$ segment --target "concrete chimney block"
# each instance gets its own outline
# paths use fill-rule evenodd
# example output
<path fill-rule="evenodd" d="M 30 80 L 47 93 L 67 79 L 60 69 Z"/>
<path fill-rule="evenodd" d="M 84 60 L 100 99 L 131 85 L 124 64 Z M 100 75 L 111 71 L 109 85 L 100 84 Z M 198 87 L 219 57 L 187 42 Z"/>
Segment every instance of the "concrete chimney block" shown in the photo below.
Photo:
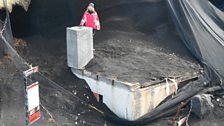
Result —
<path fill-rule="evenodd" d="M 67 30 L 67 60 L 68 66 L 74 68 L 79 69 L 83 69 L 89 62 L 93 57 L 93 42 L 92 29 L 87 27 L 82 27 L 77 26 L 73 27 L 68 27 Z"/>

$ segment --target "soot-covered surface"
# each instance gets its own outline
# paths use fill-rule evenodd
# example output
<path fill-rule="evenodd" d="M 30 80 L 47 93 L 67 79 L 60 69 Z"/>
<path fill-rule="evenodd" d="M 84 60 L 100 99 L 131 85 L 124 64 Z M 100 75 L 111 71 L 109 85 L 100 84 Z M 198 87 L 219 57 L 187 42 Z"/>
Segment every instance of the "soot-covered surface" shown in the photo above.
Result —
<path fill-rule="evenodd" d="M 141 33 L 133 32 L 128 32 L 113 31 L 109 32 L 103 32 L 98 34 L 104 35 L 112 34 L 116 36 L 116 38 L 112 38 L 103 42 L 94 45 L 95 49 L 94 54 L 95 58 L 87 65 L 86 69 L 96 74 L 117 80 L 122 81 L 133 83 L 138 83 L 136 82 L 145 83 L 152 81 L 157 81 L 162 78 L 167 77 L 189 77 L 194 75 L 198 73 L 200 66 L 195 61 L 184 58 L 177 54 L 172 50 L 167 50 L 163 48 L 159 47 L 152 43 L 160 43 L 164 41 L 168 43 L 173 44 L 180 42 L 179 37 L 172 34 L 165 33 L 161 36 L 164 38 L 159 37 L 158 34 L 149 35 L 147 36 Z"/>
<path fill-rule="evenodd" d="M 198 63 L 194 60 L 181 41 L 175 30 L 175 28 L 170 19 L 168 11 L 165 2 L 149 3 L 137 3 L 128 5 L 120 5 L 110 9 L 110 11 L 102 12 L 101 17 L 108 17 L 102 21 L 103 26 L 103 30 L 98 32 L 95 37 L 94 44 L 94 54 L 95 58 L 86 66 L 87 70 L 96 74 L 110 78 L 116 79 L 120 81 L 124 81 L 134 83 L 136 82 L 145 83 L 152 81 L 158 80 L 164 77 L 172 77 L 191 76 L 199 71 L 200 67 Z"/>

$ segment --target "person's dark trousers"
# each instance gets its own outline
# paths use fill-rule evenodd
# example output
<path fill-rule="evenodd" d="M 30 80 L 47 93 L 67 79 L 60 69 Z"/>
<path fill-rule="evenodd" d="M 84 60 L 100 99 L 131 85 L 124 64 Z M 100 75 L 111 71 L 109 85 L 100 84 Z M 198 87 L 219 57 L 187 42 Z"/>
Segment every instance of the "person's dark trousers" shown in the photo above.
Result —
<path fill-rule="evenodd" d="M 93 29 L 93 37 L 96 33 L 96 29 Z"/>

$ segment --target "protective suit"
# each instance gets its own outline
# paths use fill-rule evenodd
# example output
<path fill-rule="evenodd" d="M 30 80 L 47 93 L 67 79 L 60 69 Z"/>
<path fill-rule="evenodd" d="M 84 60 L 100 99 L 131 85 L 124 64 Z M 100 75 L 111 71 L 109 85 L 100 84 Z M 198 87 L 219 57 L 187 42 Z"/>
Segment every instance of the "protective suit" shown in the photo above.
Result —
<path fill-rule="evenodd" d="M 85 12 L 80 23 L 81 26 L 85 26 L 84 25 L 87 27 L 90 27 L 94 29 L 98 30 L 102 29 L 100 27 L 100 23 L 99 18 L 97 13 L 92 6 L 87 7 L 89 8 L 93 8 L 93 9 L 92 11 L 88 9 L 87 8 L 87 12 L 86 10 Z"/>

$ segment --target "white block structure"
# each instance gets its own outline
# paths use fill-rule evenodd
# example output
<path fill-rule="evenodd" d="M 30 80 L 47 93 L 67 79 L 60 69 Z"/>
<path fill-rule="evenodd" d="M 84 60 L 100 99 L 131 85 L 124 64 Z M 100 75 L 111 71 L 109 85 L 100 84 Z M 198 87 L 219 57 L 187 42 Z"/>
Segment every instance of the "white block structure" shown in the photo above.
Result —
<path fill-rule="evenodd" d="M 83 69 L 83 67 L 89 63 L 89 62 L 93 57 L 93 42 L 92 29 L 87 27 L 82 27 L 74 26 L 76 27 L 71 27 L 67 28 L 67 36 L 66 34 L 67 42 L 67 60 L 68 66 L 74 68 L 79 69 Z"/>
<path fill-rule="evenodd" d="M 153 82 L 149 81 L 147 86 L 142 86 L 139 82 L 133 83 L 128 82 L 124 82 L 120 80 L 112 78 L 92 72 L 84 68 L 93 57 L 93 46 L 92 29 L 84 27 L 72 27 L 67 29 L 67 45 L 68 65 L 71 69 L 74 75 L 81 79 L 84 79 L 96 97 L 97 101 L 100 97 L 100 101 L 106 104 L 109 109 L 119 117 L 125 119 L 130 120 L 134 120 L 138 119 L 147 113 L 154 109 L 168 96 L 176 92 L 178 88 L 178 84 L 183 81 L 189 80 L 198 76 L 198 74 L 187 77 L 176 79 L 167 78 L 158 82 Z"/>
<path fill-rule="evenodd" d="M 89 86 L 92 92 L 102 95 L 103 99 L 102 103 L 105 103 L 110 110 L 115 113 L 118 117 L 129 120 L 135 120 L 139 118 L 152 110 L 159 105 L 159 103 L 165 99 L 168 96 L 177 91 L 177 83 L 179 82 L 177 79 L 177 82 L 173 82 L 169 80 L 166 82 L 162 82 L 155 85 L 143 88 L 140 87 L 140 84 L 136 83 L 136 84 L 132 83 L 122 82 L 115 80 L 96 75 L 88 71 L 84 70 L 79 70 L 72 68 L 71 67 L 72 72 L 79 78 L 85 80 Z"/>

